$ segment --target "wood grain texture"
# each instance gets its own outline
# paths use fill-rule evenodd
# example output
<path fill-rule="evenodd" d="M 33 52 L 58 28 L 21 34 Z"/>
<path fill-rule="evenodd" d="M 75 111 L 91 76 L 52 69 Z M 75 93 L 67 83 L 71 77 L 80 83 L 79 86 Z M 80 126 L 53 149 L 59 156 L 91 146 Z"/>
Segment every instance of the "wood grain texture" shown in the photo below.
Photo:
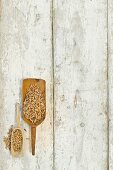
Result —
<path fill-rule="evenodd" d="M 113 2 L 112 0 L 108 0 L 108 75 L 109 91 L 109 170 L 113 170 Z"/>
<path fill-rule="evenodd" d="M 30 1 L 28 0 L 24 1 L 18 0 L 2 0 L 0 3 L 1 10 L 0 11 L 0 83 L 0 120 L 0 170 L 26 170 L 30 169 L 35 170 L 52 170 L 53 166 L 53 122 L 52 124 L 53 116 L 53 106 L 52 104 L 53 96 L 52 63 L 51 30 L 51 1 L 43 0 L 34 0 Z M 46 80 L 47 100 L 47 110 L 46 121 L 40 125 L 37 129 L 37 139 L 36 143 L 38 143 L 36 150 L 36 156 L 34 157 L 32 156 L 30 148 L 31 148 L 30 138 L 30 127 L 21 120 L 24 130 L 26 138 L 25 141 L 25 147 L 24 156 L 14 159 L 11 155 L 5 148 L 5 146 L 3 142 L 3 138 L 6 134 L 10 126 L 16 122 L 15 117 L 15 106 L 16 102 L 19 102 L 23 99 L 21 98 L 22 82 L 23 78 L 41 78 Z"/>
<path fill-rule="evenodd" d="M 107 0 L 88 0 L 84 1 L 72 0 L 54 0 L 54 64 L 55 90 L 54 94 L 55 98 L 55 112 L 54 121 L 55 125 L 54 129 L 55 133 L 54 139 L 55 161 L 55 170 L 107 170 L 107 101 Z"/>

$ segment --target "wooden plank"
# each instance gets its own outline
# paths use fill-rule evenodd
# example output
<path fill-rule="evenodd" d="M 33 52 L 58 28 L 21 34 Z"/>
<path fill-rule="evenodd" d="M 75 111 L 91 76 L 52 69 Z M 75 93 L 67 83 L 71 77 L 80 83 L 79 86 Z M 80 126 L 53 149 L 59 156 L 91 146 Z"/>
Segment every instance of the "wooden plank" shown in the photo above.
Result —
<path fill-rule="evenodd" d="M 108 0 L 108 74 L 109 82 L 108 80 L 109 88 L 109 170 L 113 170 L 113 2 L 112 0 Z"/>
<path fill-rule="evenodd" d="M 34 0 L 30 1 L 28 0 L 24 1 L 14 0 L 16 1 L 8 0 L 2 0 L 0 6 L 1 7 L 0 14 L 0 83 L 0 130 L 0 170 L 26 170 L 30 169 L 35 170 L 51 170 L 53 167 L 53 126 L 52 119 L 53 121 L 52 101 L 53 92 L 52 88 L 53 84 L 52 76 L 52 63 L 51 30 L 51 1 L 43 0 Z M 16 102 L 20 102 L 22 100 L 21 96 L 22 84 L 22 79 L 31 77 L 34 78 L 41 78 L 46 80 L 47 92 L 47 115 L 45 120 L 37 129 L 36 154 L 36 156 L 32 156 L 30 146 L 31 146 L 29 137 L 30 135 L 30 127 L 26 123 L 21 120 L 23 128 L 26 128 L 25 135 L 26 136 L 25 143 L 25 147 L 24 156 L 17 158 L 12 158 L 11 154 L 6 150 L 3 141 L 3 137 L 6 135 L 10 125 L 15 124 L 15 106 Z"/>
<path fill-rule="evenodd" d="M 55 162 L 54 162 L 56 170 L 107 170 L 107 101 L 107 0 L 88 0 L 84 1 L 72 0 L 67 1 L 61 0 L 54 0 L 54 57 L 55 63 L 54 61 L 55 69 L 54 67 L 55 75 L 55 94 L 54 92 L 55 100 L 55 114 L 54 118 L 55 126 L 54 128 L 55 134 L 54 138 Z"/>

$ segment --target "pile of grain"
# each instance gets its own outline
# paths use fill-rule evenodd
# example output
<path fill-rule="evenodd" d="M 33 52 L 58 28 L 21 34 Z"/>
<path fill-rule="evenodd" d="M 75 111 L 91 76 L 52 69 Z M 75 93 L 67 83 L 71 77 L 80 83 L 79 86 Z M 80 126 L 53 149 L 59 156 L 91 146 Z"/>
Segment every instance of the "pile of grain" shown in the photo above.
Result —
<path fill-rule="evenodd" d="M 34 84 L 30 85 L 30 86 L 26 94 L 23 107 L 23 112 L 24 116 L 34 124 L 38 124 L 36 123 L 39 122 L 39 121 L 44 119 L 45 117 L 46 108 L 45 99 L 44 95 L 41 90 L 37 84 Z"/>
<path fill-rule="evenodd" d="M 4 137 L 4 141 L 6 149 L 9 149 L 11 152 L 11 138 L 13 129 L 13 125 L 12 125 L 9 130 L 6 137 Z"/>
<path fill-rule="evenodd" d="M 12 145 L 14 152 L 21 152 L 23 143 L 23 137 L 22 133 L 20 129 L 15 129 L 12 133 Z"/>

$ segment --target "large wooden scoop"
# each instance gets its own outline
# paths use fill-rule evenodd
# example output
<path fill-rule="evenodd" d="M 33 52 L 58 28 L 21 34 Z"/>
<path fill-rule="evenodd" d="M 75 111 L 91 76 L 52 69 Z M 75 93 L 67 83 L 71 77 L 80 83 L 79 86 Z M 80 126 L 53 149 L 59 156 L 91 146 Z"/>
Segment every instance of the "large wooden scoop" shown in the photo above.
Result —
<path fill-rule="evenodd" d="M 24 79 L 23 82 L 23 91 L 22 89 L 23 95 L 23 117 L 24 121 L 28 123 L 31 127 L 31 135 L 32 151 L 32 155 L 35 155 L 35 151 L 36 133 L 36 127 L 44 121 L 46 114 L 46 96 L 45 92 L 46 86 L 45 80 L 39 79 Z"/>

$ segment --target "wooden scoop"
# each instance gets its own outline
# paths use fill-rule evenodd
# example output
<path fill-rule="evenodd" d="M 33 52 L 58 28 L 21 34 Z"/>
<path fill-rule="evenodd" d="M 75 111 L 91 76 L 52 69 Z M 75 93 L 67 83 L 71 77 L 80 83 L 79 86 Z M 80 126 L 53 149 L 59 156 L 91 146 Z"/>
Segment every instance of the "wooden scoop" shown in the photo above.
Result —
<path fill-rule="evenodd" d="M 16 119 L 18 127 L 13 129 L 11 136 L 11 152 L 13 156 L 16 156 L 20 154 L 22 150 L 23 144 L 23 134 L 22 130 L 20 126 L 20 110 L 19 112 L 20 106 L 18 102 L 16 108 L 17 114 Z"/>
<path fill-rule="evenodd" d="M 46 93 L 45 95 L 46 84 L 45 80 L 39 79 L 24 79 L 23 82 L 23 113 L 23 117 L 24 121 L 28 123 L 31 127 L 31 135 L 32 151 L 32 155 L 35 155 L 35 151 L 36 133 L 36 127 L 44 121 L 46 114 Z"/>

